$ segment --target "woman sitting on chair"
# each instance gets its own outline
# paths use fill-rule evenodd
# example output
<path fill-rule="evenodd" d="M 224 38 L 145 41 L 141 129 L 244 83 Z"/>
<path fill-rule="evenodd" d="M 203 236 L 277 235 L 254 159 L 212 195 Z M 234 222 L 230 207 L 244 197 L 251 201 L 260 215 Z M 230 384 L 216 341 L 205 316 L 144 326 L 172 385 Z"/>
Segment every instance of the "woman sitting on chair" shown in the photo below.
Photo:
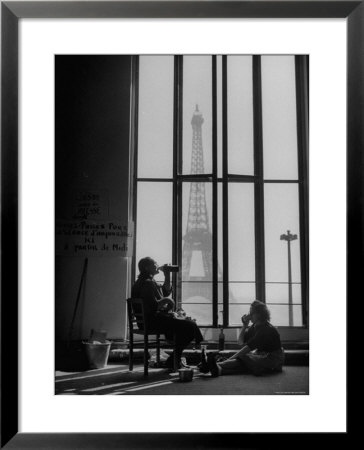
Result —
<path fill-rule="evenodd" d="M 172 293 L 172 288 L 170 278 L 170 271 L 166 269 L 166 266 L 158 266 L 157 262 L 148 256 L 140 260 L 138 264 L 139 274 L 138 278 L 132 288 L 131 294 L 133 298 L 142 298 L 146 317 L 147 327 L 165 335 L 166 339 L 172 339 L 175 337 L 177 368 L 185 365 L 180 361 L 183 351 L 191 341 L 195 340 L 197 345 L 204 339 L 200 330 L 194 321 L 187 318 L 178 318 L 176 313 L 173 313 L 174 301 L 168 297 Z M 154 279 L 154 275 L 158 274 L 162 270 L 165 277 L 164 285 L 158 284 Z M 166 360 L 166 367 L 173 368 L 173 354 Z"/>

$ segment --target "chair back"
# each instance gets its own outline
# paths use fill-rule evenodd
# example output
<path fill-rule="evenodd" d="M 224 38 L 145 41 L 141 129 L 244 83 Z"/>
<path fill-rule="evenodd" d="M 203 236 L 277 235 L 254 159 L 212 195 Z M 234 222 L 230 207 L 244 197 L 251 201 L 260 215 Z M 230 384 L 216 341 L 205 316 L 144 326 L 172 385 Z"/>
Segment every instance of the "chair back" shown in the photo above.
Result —
<path fill-rule="evenodd" d="M 128 298 L 127 303 L 128 319 L 130 331 L 134 330 L 134 324 L 136 324 L 139 330 L 145 330 L 145 317 L 143 300 L 139 298 Z"/>

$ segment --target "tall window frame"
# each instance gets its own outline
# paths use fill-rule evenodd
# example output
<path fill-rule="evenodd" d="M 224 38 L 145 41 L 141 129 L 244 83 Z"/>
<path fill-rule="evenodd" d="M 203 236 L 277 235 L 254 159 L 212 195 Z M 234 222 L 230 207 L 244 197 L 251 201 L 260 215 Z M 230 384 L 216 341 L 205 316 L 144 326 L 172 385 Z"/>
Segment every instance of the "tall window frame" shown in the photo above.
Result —
<path fill-rule="evenodd" d="M 215 328 L 219 326 L 236 328 L 229 324 L 229 256 L 228 234 L 229 218 L 228 194 L 230 183 L 252 183 L 254 187 L 255 270 L 255 295 L 260 300 L 266 303 L 265 248 L 264 223 L 264 187 L 268 184 L 294 184 L 298 186 L 299 207 L 301 291 L 302 327 L 308 327 L 308 241 L 309 237 L 308 194 L 308 55 L 295 55 L 295 93 L 296 97 L 298 178 L 293 180 L 283 179 L 264 179 L 263 168 L 262 82 L 261 55 L 252 55 L 253 105 L 253 133 L 254 175 L 240 175 L 228 171 L 228 72 L 227 55 L 222 55 L 222 175 L 218 177 L 218 117 L 217 55 L 212 55 L 212 173 L 202 174 L 184 174 L 182 165 L 183 141 L 183 55 L 176 55 L 174 59 L 173 116 L 173 172 L 171 178 L 142 178 L 137 175 L 138 159 L 138 142 L 139 56 L 132 56 L 132 73 L 131 162 L 130 169 L 133 176 L 131 187 L 131 202 L 129 206 L 131 216 L 138 227 L 137 216 L 138 182 L 172 182 L 172 263 L 182 266 L 182 191 L 184 183 L 194 181 L 212 183 L 212 304 L 212 321 L 207 326 Z M 219 300 L 218 277 L 218 185 L 222 185 L 222 222 L 223 298 Z M 181 272 L 171 274 L 177 306 L 183 306 L 181 302 Z M 134 257 L 132 263 L 132 280 L 134 277 L 137 262 Z M 219 319 L 219 303 L 223 305 L 222 323 Z M 134 256 L 136 253 L 136 238 L 134 237 Z"/>

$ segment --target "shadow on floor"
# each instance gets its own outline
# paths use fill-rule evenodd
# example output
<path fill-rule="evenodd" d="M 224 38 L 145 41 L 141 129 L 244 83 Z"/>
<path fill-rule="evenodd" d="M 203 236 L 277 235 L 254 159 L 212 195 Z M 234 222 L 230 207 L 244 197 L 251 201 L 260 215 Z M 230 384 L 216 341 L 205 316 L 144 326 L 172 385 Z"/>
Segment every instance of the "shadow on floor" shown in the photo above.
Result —
<path fill-rule="evenodd" d="M 304 366 L 285 366 L 282 373 L 276 373 L 257 377 L 253 375 L 244 374 L 224 376 L 213 378 L 208 374 L 204 375 L 195 370 L 193 380 L 189 382 L 181 382 L 177 373 L 170 373 L 164 369 L 149 369 L 149 377 L 144 377 L 142 364 L 136 365 L 133 372 L 129 371 L 127 365 L 120 364 L 114 365 L 109 364 L 107 368 L 76 372 L 56 372 L 55 385 L 55 394 L 62 395 L 189 395 L 307 395 L 309 391 L 309 368 Z"/>

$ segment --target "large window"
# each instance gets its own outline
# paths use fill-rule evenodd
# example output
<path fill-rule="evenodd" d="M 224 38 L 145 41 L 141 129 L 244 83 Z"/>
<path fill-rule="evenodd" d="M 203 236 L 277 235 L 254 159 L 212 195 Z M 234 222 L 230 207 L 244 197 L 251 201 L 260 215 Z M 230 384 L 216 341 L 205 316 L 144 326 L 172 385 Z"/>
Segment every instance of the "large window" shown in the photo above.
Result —
<path fill-rule="evenodd" d="M 145 256 L 151 256 L 161 263 L 169 262 L 180 265 L 180 271 L 173 275 L 174 296 L 178 304 L 202 326 L 239 326 L 242 313 L 246 313 L 252 300 L 258 299 L 269 304 L 273 324 L 283 326 L 303 326 L 307 324 L 308 294 L 308 253 L 307 148 L 308 104 L 307 57 L 288 55 L 190 56 L 141 56 L 134 59 L 135 128 L 133 144 L 135 152 L 134 214 L 136 223 L 135 262 Z"/>

